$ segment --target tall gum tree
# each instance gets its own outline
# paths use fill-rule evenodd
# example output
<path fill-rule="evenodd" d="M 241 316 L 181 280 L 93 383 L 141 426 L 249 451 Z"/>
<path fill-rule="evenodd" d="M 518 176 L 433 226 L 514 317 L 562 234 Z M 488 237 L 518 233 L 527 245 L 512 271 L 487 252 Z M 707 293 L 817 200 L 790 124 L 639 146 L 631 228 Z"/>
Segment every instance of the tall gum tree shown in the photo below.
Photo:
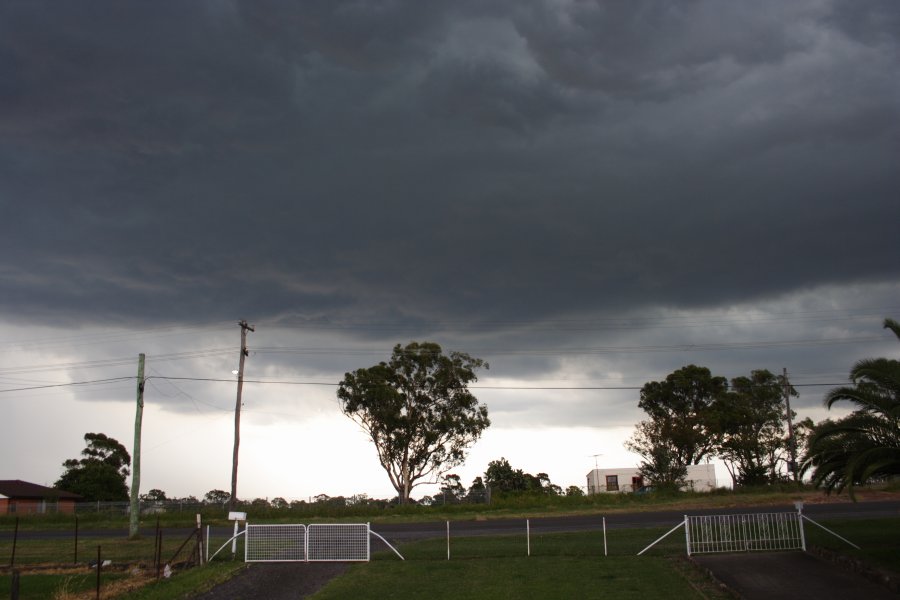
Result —
<path fill-rule="evenodd" d="M 664 381 L 647 382 L 641 389 L 639 405 L 649 417 L 637 425 L 633 437 L 625 443 L 626 448 L 642 456 L 641 471 L 646 478 L 661 487 L 678 487 L 684 479 L 688 465 L 698 464 L 715 451 L 717 440 L 712 426 L 714 405 L 727 391 L 729 382 L 723 377 L 713 376 L 708 368 L 692 365 L 688 365 L 669 374 Z"/>
<path fill-rule="evenodd" d="M 485 361 L 460 352 L 443 353 L 440 345 L 432 342 L 411 342 L 404 347 L 398 344 L 394 347 L 390 360 L 346 374 L 337 391 L 343 413 L 362 427 L 375 445 L 379 462 L 388 475 L 401 503 L 407 503 L 412 489 L 419 484 L 436 482 L 441 475 L 464 461 L 466 453 L 490 424 L 487 408 L 468 389 L 468 385 L 477 380 L 476 370 L 489 367 Z"/>
<path fill-rule="evenodd" d="M 785 378 L 764 369 L 752 371 L 749 377 L 743 376 L 731 379 L 731 391 L 720 398 L 713 406 L 713 425 L 718 441 L 717 455 L 722 459 L 735 485 L 759 485 L 776 482 L 785 477 L 780 468 L 788 464 L 788 443 L 785 430 L 786 405 L 784 395 Z M 798 392 L 789 386 L 789 393 L 796 397 Z"/>

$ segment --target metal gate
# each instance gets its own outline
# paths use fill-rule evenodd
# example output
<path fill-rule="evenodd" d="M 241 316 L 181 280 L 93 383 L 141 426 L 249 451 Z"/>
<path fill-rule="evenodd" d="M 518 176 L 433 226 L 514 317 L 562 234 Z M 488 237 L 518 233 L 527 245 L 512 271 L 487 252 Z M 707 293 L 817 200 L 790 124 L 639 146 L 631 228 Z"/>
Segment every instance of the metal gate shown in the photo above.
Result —
<path fill-rule="evenodd" d="M 806 550 L 802 516 L 799 512 L 730 515 L 685 516 L 687 551 L 688 555 L 704 553 L 785 550 Z"/>
<path fill-rule="evenodd" d="M 245 531 L 245 562 L 256 562 L 370 561 L 370 530 L 368 524 L 312 524 L 307 526 L 300 524 L 265 524 L 255 525 L 247 523 Z"/>

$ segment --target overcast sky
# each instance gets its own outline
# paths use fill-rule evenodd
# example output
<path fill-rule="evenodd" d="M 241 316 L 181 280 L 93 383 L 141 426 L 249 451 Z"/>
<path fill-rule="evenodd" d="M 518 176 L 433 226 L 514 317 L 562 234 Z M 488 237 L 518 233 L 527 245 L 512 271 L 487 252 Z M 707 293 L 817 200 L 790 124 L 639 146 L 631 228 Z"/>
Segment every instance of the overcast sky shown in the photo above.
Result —
<path fill-rule="evenodd" d="M 547 472 L 556 484 L 583 486 L 589 468 L 636 464 L 621 446 L 641 416 L 636 388 L 693 362 L 726 377 L 786 368 L 799 388 L 798 415 L 825 418 L 821 397 L 859 358 L 898 354 L 897 341 L 880 327 L 884 316 L 900 317 L 900 5 L 892 0 L 636 1 L 233 1 L 128 3 L 13 0 L 0 4 L 0 409 L 0 477 L 52 484 L 82 447 L 84 432 L 101 431 L 133 446 L 134 379 L 30 390 L 20 388 L 136 376 L 138 353 L 148 354 L 142 486 L 182 496 L 229 488 L 239 318 L 253 323 L 245 386 L 239 495 L 302 498 L 317 494 L 389 496 L 393 493 L 365 436 L 339 411 L 334 386 L 346 371 L 384 361 L 394 344 L 428 339 L 488 360 L 476 388 L 494 423 L 459 472 L 466 484 L 501 455 L 528 472 Z"/>

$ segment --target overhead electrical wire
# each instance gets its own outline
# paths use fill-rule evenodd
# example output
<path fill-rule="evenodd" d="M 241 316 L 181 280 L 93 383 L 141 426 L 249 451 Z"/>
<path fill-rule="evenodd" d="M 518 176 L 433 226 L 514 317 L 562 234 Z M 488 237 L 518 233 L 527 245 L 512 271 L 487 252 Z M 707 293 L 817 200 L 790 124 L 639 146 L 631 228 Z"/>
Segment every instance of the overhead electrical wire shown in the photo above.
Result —
<path fill-rule="evenodd" d="M 468 385 L 468 389 L 497 390 L 531 390 L 562 391 L 569 390 L 578 391 L 605 390 L 609 391 L 624 390 L 640 390 L 644 386 L 564 386 L 490 385 Z M 24 391 L 60 387 L 81 386 L 130 380 L 137 380 L 135 376 L 54 384 L 8 389 L 0 389 L 0 393 Z M 341 382 L 244 379 L 243 384 L 338 387 Z M 145 378 L 146 382 L 156 379 L 167 381 L 183 381 L 225 383 L 234 383 L 236 379 L 220 378 L 153 375 Z M 791 387 L 834 387 L 844 385 L 848 382 L 819 382 L 815 383 L 791 383 Z"/>
<path fill-rule="evenodd" d="M 0 393 L 5 393 L 21 391 L 28 391 L 42 389 L 68 387 L 86 386 L 90 385 L 105 384 L 130 380 L 136 380 L 136 376 L 128 376 L 124 377 L 120 377 L 101 379 L 82 381 L 48 384 L 16 388 L 0 389 Z"/>
<path fill-rule="evenodd" d="M 871 336 L 864 337 L 773 341 L 717 343 L 690 343 L 667 345 L 623 346 L 568 348 L 561 348 L 549 350 L 537 349 L 474 349 L 469 354 L 487 355 L 540 356 L 575 355 L 590 355 L 620 353 L 628 353 L 729 350 L 744 349 L 755 349 L 775 347 L 820 346 L 850 344 L 883 341 L 883 337 Z M 343 355 L 360 355 L 385 354 L 385 349 L 353 349 L 302 347 L 255 347 L 250 350 L 258 354 Z"/>

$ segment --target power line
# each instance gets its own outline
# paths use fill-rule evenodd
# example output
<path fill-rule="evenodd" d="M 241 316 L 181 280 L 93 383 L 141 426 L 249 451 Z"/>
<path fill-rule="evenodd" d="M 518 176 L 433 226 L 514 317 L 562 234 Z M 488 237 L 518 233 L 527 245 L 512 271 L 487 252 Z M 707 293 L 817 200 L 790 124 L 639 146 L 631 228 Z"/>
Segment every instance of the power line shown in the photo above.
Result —
<path fill-rule="evenodd" d="M 10 388 L 0 390 L 0 393 L 4 393 L 22 391 L 26 391 L 51 388 L 82 386 L 111 383 L 116 382 L 132 380 L 137 379 L 133 376 L 121 377 L 93 380 L 40 385 L 18 388 Z"/>
<path fill-rule="evenodd" d="M 134 361 L 133 357 L 125 358 L 123 357 L 85 361 L 0 368 L 0 375 L 19 374 L 61 370 L 104 368 L 120 366 L 131 366 Z M 155 362 L 162 362 L 184 360 L 229 354 L 233 353 L 233 348 L 214 348 L 159 355 L 146 355 Z"/>
<path fill-rule="evenodd" d="M 863 308 L 858 312 L 840 309 L 826 309 L 813 311 L 776 312 L 752 316 L 731 317 L 721 313 L 695 313 L 689 316 L 676 315 L 656 317 L 621 317 L 578 319 L 516 320 L 494 319 L 466 319 L 424 320 L 413 323 L 371 323 L 336 320 L 326 317 L 298 318 L 294 321 L 283 319 L 265 322 L 271 325 L 292 329 L 317 330 L 402 331 L 429 329 L 481 330 L 486 327 L 517 327 L 538 330 L 580 331 L 625 329 L 631 331 L 637 329 L 707 327 L 711 325 L 754 324 L 793 322 L 830 322 L 878 318 L 897 311 L 899 307 Z"/>
<path fill-rule="evenodd" d="M 496 390 L 514 390 L 577 391 L 593 391 L 641 390 L 644 386 L 593 386 L 589 385 L 583 386 L 499 385 L 469 385 L 469 389 Z M 0 390 L 0 393 L 35 390 L 39 389 L 74 386 L 79 386 L 130 380 L 136 379 L 133 376 L 45 385 Z M 340 382 L 244 379 L 244 384 L 307 386 L 338 387 Z M 156 379 L 167 381 L 184 381 L 226 383 L 234 383 L 234 379 L 222 378 L 194 377 L 184 377 L 157 375 L 144 377 L 146 382 Z M 835 387 L 847 385 L 847 381 L 837 382 L 792 383 L 792 387 Z M 193 400 L 190 395 L 183 392 L 180 392 Z"/>

